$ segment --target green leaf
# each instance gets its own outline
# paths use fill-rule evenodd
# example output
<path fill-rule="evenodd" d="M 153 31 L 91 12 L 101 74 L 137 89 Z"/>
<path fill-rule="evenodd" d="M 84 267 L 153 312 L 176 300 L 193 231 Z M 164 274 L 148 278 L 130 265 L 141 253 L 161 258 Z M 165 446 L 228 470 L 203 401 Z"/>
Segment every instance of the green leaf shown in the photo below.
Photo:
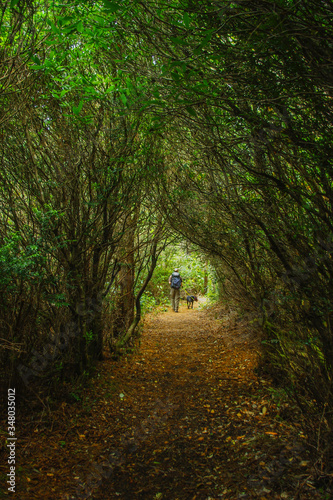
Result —
<path fill-rule="evenodd" d="M 180 79 L 179 74 L 176 72 L 171 72 L 171 76 L 176 83 L 179 83 Z"/>
<path fill-rule="evenodd" d="M 197 117 L 197 114 L 195 110 L 190 106 L 186 106 L 186 109 L 188 113 L 192 116 Z"/>
<path fill-rule="evenodd" d="M 202 46 L 200 47 L 203 47 L 207 45 L 211 39 L 213 33 L 212 29 L 208 34 L 203 40 L 200 45 Z"/>
<path fill-rule="evenodd" d="M 57 27 L 51 20 L 47 20 L 47 22 L 51 28 L 54 33 L 59 34 L 60 34 L 60 31 L 58 27 L 57 29 Z"/>
<path fill-rule="evenodd" d="M 121 93 L 120 96 L 121 100 L 125 106 L 127 103 L 127 96 L 126 98 L 125 94 Z"/>
<path fill-rule="evenodd" d="M 170 38 L 172 42 L 173 43 L 177 45 L 187 45 L 187 42 L 186 42 L 180 38 L 178 37 L 170 37 Z"/>
<path fill-rule="evenodd" d="M 199 45 L 193 52 L 196 55 L 200 53 L 203 47 L 205 47 L 210 41 L 212 37 L 213 31 L 214 30 L 209 30 L 208 34 L 206 36 Z"/>
<path fill-rule="evenodd" d="M 84 30 L 83 24 L 81 20 L 77 25 L 76 27 L 78 31 L 82 33 Z"/>
<path fill-rule="evenodd" d="M 121 8 L 121 7 L 118 3 L 108 0 L 103 0 L 103 2 L 107 10 L 111 12 L 115 12 Z"/>
<path fill-rule="evenodd" d="M 183 18 L 184 23 L 187 29 L 188 27 L 189 29 L 190 22 L 190 18 L 188 13 L 186 12 L 185 11 Z"/>
<path fill-rule="evenodd" d="M 128 79 L 127 77 L 126 81 L 127 87 L 129 90 L 133 90 L 134 88 L 132 83 L 129 77 Z"/>
<path fill-rule="evenodd" d="M 10 7 L 10 8 L 14 8 L 17 4 L 19 0 L 11 0 Z"/>
<path fill-rule="evenodd" d="M 77 107 L 73 106 L 73 111 L 75 115 L 79 115 L 82 109 L 83 105 L 83 101 L 82 99 Z"/>

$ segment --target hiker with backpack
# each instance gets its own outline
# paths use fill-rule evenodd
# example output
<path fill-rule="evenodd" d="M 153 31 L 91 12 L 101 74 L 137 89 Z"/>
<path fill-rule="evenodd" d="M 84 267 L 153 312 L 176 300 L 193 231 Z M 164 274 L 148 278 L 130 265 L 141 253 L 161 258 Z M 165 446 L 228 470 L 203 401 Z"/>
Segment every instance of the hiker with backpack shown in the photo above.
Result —
<path fill-rule="evenodd" d="M 178 312 L 179 303 L 180 299 L 180 290 L 182 282 L 182 279 L 179 273 L 179 269 L 175 268 L 173 273 L 170 275 L 169 279 L 169 283 L 171 287 L 171 291 L 170 295 L 171 299 L 171 305 L 174 312 Z"/>

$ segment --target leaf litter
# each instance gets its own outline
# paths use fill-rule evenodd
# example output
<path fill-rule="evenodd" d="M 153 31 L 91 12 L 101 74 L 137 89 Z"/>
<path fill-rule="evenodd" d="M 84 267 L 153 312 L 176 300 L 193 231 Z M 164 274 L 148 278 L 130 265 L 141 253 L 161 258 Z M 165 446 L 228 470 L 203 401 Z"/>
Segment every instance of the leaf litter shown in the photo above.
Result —
<path fill-rule="evenodd" d="M 206 311 L 181 308 L 179 313 L 150 314 L 146 319 L 140 343 L 133 354 L 123 356 L 115 362 L 108 353 L 98 367 L 98 373 L 79 394 L 52 409 L 52 415 L 21 415 L 18 422 L 17 475 L 17 498 L 24 500 L 65 500 L 90 497 L 95 500 L 121 499 L 125 500 L 140 499 L 180 500 L 293 499 L 311 500 L 325 497 L 314 487 L 312 462 L 296 409 L 288 409 L 288 402 L 277 402 L 270 382 L 257 376 L 258 344 L 255 337 L 244 325 L 218 321 Z"/>

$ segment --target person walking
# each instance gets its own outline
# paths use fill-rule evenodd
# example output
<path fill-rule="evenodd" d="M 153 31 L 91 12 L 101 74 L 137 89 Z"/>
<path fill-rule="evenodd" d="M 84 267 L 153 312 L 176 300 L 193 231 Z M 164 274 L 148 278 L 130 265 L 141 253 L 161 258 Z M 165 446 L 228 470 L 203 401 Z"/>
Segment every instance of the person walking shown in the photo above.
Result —
<path fill-rule="evenodd" d="M 171 305 L 174 312 L 178 312 L 180 297 L 180 290 L 182 283 L 182 279 L 179 273 L 179 269 L 175 268 L 173 273 L 170 275 L 169 279 L 169 283 L 171 287 L 170 298 L 171 296 Z"/>

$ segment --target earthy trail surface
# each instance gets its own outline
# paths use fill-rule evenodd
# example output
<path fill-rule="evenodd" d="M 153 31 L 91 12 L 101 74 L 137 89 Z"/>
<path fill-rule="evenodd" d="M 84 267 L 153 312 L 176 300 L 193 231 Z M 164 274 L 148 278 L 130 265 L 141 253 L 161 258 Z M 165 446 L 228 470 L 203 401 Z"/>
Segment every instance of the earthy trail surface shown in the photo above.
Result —
<path fill-rule="evenodd" d="M 140 345 L 134 353 L 115 361 L 109 358 L 99 364 L 98 373 L 83 392 L 75 393 L 57 409 L 34 416 L 22 415 L 17 423 L 18 434 L 17 457 L 17 492 L 13 497 L 22 500 L 35 499 L 54 500 L 84 498 L 99 500 L 120 499 L 168 500 L 267 499 L 323 499 L 311 481 L 311 462 L 306 450 L 306 438 L 294 419 L 293 410 L 279 400 L 269 382 L 257 377 L 254 370 L 257 362 L 257 343 L 251 332 L 236 320 L 226 317 L 218 321 L 205 311 L 189 310 L 182 306 L 179 313 L 168 312 L 149 316 L 146 321 Z"/>

